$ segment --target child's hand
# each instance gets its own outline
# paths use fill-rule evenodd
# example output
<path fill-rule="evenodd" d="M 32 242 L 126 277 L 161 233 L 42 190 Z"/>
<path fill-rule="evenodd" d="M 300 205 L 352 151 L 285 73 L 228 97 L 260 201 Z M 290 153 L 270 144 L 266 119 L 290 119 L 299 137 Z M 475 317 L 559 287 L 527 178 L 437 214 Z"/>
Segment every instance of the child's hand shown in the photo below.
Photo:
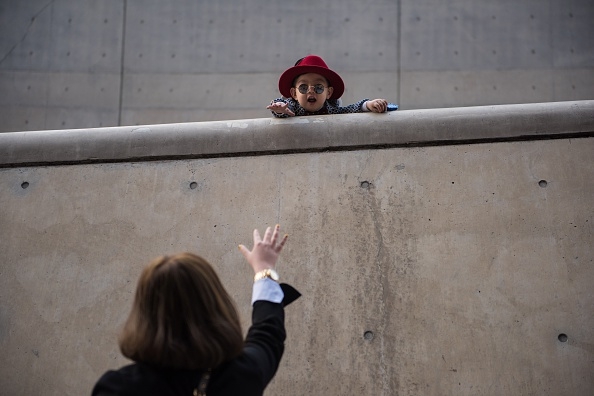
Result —
<path fill-rule="evenodd" d="M 387 101 L 384 99 L 375 99 L 366 102 L 366 105 L 369 111 L 377 113 L 381 113 L 386 112 L 387 108 Z"/>
<path fill-rule="evenodd" d="M 275 102 L 265 107 L 268 109 L 278 114 L 286 114 L 290 116 L 295 116 L 294 112 L 292 111 L 288 108 L 288 104 L 283 102 Z"/>

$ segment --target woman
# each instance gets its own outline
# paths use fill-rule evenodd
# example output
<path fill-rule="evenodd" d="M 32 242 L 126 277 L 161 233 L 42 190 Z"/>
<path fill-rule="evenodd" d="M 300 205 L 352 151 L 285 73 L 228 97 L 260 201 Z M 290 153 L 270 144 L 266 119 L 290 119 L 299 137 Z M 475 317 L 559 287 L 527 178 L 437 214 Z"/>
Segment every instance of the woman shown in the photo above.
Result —
<path fill-rule="evenodd" d="M 279 239 L 279 225 L 272 230 L 269 226 L 262 239 L 257 229 L 253 233 L 254 245 L 251 251 L 241 244 L 239 249 L 255 272 L 252 300 L 252 324 L 244 341 L 236 307 L 209 262 L 191 253 L 160 257 L 151 262 L 143 271 L 139 279 L 132 309 L 119 340 L 121 353 L 135 362 L 116 371 L 109 371 L 100 378 L 92 391 L 92 395 L 243 395 L 261 395 L 278 368 L 284 349 L 285 332 L 284 323 L 284 307 L 301 295 L 289 285 L 278 283 L 278 276 L 275 270 L 277 260 L 288 236 Z"/>

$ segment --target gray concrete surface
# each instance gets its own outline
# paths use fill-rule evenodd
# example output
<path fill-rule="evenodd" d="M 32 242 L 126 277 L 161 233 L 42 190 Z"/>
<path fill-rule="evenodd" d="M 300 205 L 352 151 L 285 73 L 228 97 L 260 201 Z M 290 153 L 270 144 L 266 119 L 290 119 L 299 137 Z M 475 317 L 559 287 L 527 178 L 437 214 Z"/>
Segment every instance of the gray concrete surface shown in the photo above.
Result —
<path fill-rule="evenodd" d="M 591 136 L 594 130 L 594 101 L 583 101 L 513 105 L 481 106 L 461 108 L 410 110 L 379 114 L 369 113 L 281 119 L 270 118 L 191 123 L 69 130 L 18 132 L 0 134 L 0 167 L 13 167 L 31 165 L 48 165 L 178 159 L 246 155 L 263 155 L 328 150 L 344 150 L 368 147 L 391 147 L 395 146 L 453 144 L 457 142 L 480 142 L 507 139 L 524 139 Z"/>
<path fill-rule="evenodd" d="M 402 109 L 411 109 L 584 100 L 594 100 L 594 3 L 589 0 L 532 0 L 518 1 L 436 0 L 328 0 L 315 2 L 217 1 L 176 0 L 165 2 L 154 0 L 34 0 L 18 1 L 2 0 L 0 10 L 0 131 L 71 129 L 270 117 L 265 105 L 278 96 L 277 83 L 280 73 L 301 57 L 311 53 L 320 54 L 346 81 L 345 102 L 381 97 L 400 104 Z"/>
<path fill-rule="evenodd" d="M 199 252 L 213 263 L 241 310 L 244 326 L 248 326 L 251 274 L 236 246 L 249 243 L 253 228 L 278 223 L 291 235 L 279 267 L 282 278 L 298 287 L 305 296 L 287 310 L 287 353 L 266 395 L 591 395 L 594 391 L 594 286 L 594 153 L 592 101 L 406 111 L 382 115 L 325 116 L 273 121 L 269 119 L 189 124 L 73 131 L 21 132 L 0 135 L 0 250 L 3 254 L 0 275 L 0 385 L 4 395 L 86 395 L 103 371 L 126 364 L 116 348 L 117 333 L 127 315 L 140 269 L 156 255 L 186 250 Z M 222 152 L 230 147 L 257 150 L 250 155 Z M 168 159 L 177 150 L 196 157 Z M 151 138 L 135 141 L 131 135 L 147 132 Z M 199 156 L 203 153 L 218 154 L 217 158 Z M 158 141 L 169 130 L 170 140 Z M 108 163 L 110 151 L 118 163 Z M 30 165 L 35 154 L 40 164 Z"/>

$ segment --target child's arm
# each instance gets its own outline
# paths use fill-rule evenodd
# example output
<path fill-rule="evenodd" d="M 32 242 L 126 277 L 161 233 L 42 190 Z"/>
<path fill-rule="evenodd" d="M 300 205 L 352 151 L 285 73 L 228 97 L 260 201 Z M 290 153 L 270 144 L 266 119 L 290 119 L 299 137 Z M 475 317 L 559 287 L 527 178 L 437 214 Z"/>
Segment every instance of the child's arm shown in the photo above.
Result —
<path fill-rule="evenodd" d="M 368 100 L 362 105 L 369 111 L 377 113 L 381 113 L 386 112 L 388 103 L 385 99 L 376 99 L 372 100 Z"/>
<path fill-rule="evenodd" d="M 295 116 L 295 114 L 289 107 L 288 103 L 281 101 L 272 101 L 271 104 L 266 107 L 268 109 L 272 112 L 274 116 L 278 117 Z"/>

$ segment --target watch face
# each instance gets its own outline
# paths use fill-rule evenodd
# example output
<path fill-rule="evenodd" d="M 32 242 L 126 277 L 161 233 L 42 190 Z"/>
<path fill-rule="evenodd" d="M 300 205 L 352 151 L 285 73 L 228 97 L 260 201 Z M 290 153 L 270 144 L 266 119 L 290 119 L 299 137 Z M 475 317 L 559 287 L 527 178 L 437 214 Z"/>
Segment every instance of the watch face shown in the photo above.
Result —
<path fill-rule="evenodd" d="M 277 272 L 276 271 L 271 269 L 269 272 L 270 278 L 274 280 L 274 281 L 278 281 L 279 280 L 279 276 Z"/>
<path fill-rule="evenodd" d="M 273 269 L 266 269 L 257 273 L 254 277 L 254 281 L 256 281 L 265 278 L 269 278 L 277 282 L 280 280 L 278 273 Z"/>

